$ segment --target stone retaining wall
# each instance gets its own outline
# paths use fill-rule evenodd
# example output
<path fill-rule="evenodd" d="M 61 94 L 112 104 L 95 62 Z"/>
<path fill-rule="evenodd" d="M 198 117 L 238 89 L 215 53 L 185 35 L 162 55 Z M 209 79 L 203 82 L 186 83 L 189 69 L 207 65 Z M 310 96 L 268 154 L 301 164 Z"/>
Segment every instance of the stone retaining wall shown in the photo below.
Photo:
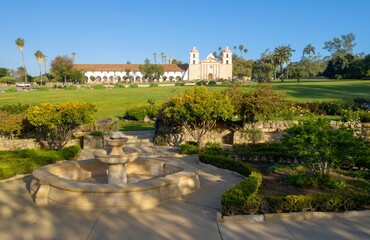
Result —
<path fill-rule="evenodd" d="M 40 144 L 34 139 L 12 139 L 0 138 L 0 150 L 10 150 L 23 149 L 27 149 L 40 148 Z M 66 146 L 79 145 L 80 145 L 80 139 L 73 139 L 69 141 Z"/>
<path fill-rule="evenodd" d="M 234 131 L 227 129 L 209 132 L 204 136 L 203 140 L 206 144 L 206 142 L 219 142 L 225 144 L 236 144 L 256 142 L 257 143 L 266 143 L 279 142 L 286 129 L 291 127 L 298 123 L 298 121 L 264 121 L 262 122 L 258 122 L 245 125 L 244 130 L 240 131 Z M 334 128 L 338 128 L 344 126 L 354 129 L 355 135 L 362 137 L 365 141 L 370 142 L 370 123 L 350 122 L 344 122 L 330 121 L 330 123 Z M 181 135 L 182 144 L 188 141 L 196 141 L 185 129 Z"/>

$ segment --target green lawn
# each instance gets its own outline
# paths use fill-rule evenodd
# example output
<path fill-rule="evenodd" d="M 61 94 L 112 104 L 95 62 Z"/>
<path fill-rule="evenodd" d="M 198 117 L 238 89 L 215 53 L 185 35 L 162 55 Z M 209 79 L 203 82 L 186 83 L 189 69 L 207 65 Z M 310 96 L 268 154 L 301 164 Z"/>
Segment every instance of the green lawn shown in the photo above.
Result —
<path fill-rule="evenodd" d="M 121 116 L 126 109 L 133 106 L 147 105 L 147 99 L 154 99 L 158 105 L 166 101 L 173 95 L 183 92 L 189 86 L 170 86 L 172 87 L 137 88 L 90 90 L 60 90 L 38 91 L 30 91 L 10 93 L 0 93 L 0 105 L 21 103 L 23 104 L 27 103 L 36 104 L 43 102 L 48 102 L 85 101 L 95 103 L 98 110 L 97 117 L 102 118 L 110 116 L 113 117 Z M 302 79 L 298 85 L 296 80 L 287 80 L 283 82 L 275 81 L 273 83 L 274 88 L 279 91 L 285 92 L 290 100 L 303 102 L 308 101 L 327 101 L 332 100 L 351 101 L 356 97 L 370 97 L 370 81 L 360 80 L 312 80 Z M 254 82 L 243 87 L 247 91 L 255 86 Z M 222 91 L 224 87 L 215 86 L 211 88 L 217 91 Z"/>

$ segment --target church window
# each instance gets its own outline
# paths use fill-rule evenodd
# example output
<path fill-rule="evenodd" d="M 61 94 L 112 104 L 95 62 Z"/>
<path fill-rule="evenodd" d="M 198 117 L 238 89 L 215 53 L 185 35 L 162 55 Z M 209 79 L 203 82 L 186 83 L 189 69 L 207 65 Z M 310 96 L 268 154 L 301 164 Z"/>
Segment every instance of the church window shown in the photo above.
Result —
<path fill-rule="evenodd" d="M 195 64 L 195 60 L 193 60 L 193 64 Z"/>
<path fill-rule="evenodd" d="M 226 60 L 226 64 L 229 64 L 229 62 L 230 61 Z"/>
<path fill-rule="evenodd" d="M 227 53 L 226 55 L 227 59 L 229 56 Z"/>
<path fill-rule="evenodd" d="M 195 57 L 195 54 L 193 54 L 193 57 Z"/>

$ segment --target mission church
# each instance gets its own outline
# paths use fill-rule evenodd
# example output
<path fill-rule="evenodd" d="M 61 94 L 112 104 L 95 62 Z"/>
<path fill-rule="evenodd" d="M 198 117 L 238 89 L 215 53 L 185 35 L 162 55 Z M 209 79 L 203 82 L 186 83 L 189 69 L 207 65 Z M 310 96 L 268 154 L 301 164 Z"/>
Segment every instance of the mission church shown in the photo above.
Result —
<path fill-rule="evenodd" d="M 200 61 L 200 55 L 198 50 L 194 47 L 190 52 L 189 57 L 189 64 L 157 64 L 163 67 L 165 73 L 156 81 L 163 82 L 167 81 L 196 80 L 226 79 L 231 80 L 232 78 L 232 51 L 227 47 L 222 53 L 222 58 L 219 60 L 215 58 L 212 54 L 209 54 L 206 59 Z M 89 83 L 117 83 L 128 78 L 133 82 L 144 82 L 146 81 L 143 75 L 140 71 L 140 66 L 144 64 L 75 64 L 76 69 L 84 72 L 88 84 Z"/>

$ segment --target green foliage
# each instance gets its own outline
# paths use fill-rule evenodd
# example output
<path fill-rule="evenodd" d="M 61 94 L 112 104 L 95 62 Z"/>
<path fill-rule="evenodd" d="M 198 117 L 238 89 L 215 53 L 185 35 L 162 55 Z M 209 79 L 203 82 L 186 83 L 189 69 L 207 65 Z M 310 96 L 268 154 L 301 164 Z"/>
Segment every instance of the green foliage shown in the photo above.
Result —
<path fill-rule="evenodd" d="M 184 126 L 187 131 L 197 140 L 200 148 L 203 148 L 203 144 L 202 139 L 205 134 L 213 128 L 218 120 L 222 120 L 231 119 L 233 112 L 233 107 L 230 99 L 227 95 L 223 95 L 219 93 L 210 91 L 205 87 L 198 87 L 196 86 L 186 90 L 184 94 L 174 96 L 162 107 L 161 116 L 164 120 L 168 120 L 174 122 L 179 125 Z"/>
<path fill-rule="evenodd" d="M 209 81 L 207 85 L 210 86 L 216 86 L 217 84 L 217 82 L 213 80 Z"/>
<path fill-rule="evenodd" d="M 44 86 L 38 86 L 34 88 L 36 91 L 47 91 L 50 89 L 48 87 Z"/>
<path fill-rule="evenodd" d="M 27 104 L 23 104 L 17 103 L 19 104 L 8 104 L 1 106 L 0 107 L 0 111 L 4 111 L 10 114 L 17 114 L 24 113 L 28 108 L 32 106 L 33 105 Z"/>
<path fill-rule="evenodd" d="M 8 137 L 11 137 L 15 135 L 19 135 L 21 133 L 22 127 L 22 122 L 24 118 L 24 114 L 11 114 L 5 111 L 0 111 L 0 135 Z"/>
<path fill-rule="evenodd" d="M 132 88 L 138 88 L 139 87 L 138 84 L 132 83 L 134 84 L 129 84 L 129 86 L 127 87 Z"/>
<path fill-rule="evenodd" d="M 62 81 L 66 82 L 67 78 L 69 78 L 72 74 L 74 70 L 73 60 L 71 57 L 67 56 L 57 56 L 53 61 L 52 59 L 50 71 L 53 76 L 59 81 Z"/>
<path fill-rule="evenodd" d="M 160 86 L 156 83 L 150 83 L 149 87 L 157 87 Z"/>
<path fill-rule="evenodd" d="M 181 144 L 180 147 L 180 153 L 183 154 L 195 154 L 199 153 L 199 146 L 198 148 L 197 144 L 187 143 L 183 144 Z"/>
<path fill-rule="evenodd" d="M 232 66 L 233 64 L 233 76 L 235 76 L 240 79 L 240 78 L 247 77 L 251 77 L 252 75 L 252 71 L 254 64 L 255 63 L 251 60 L 246 60 L 243 58 L 234 56 Z"/>
<path fill-rule="evenodd" d="M 16 81 L 14 77 L 8 76 L 4 76 L 0 78 L 0 83 L 15 83 L 15 81 Z"/>
<path fill-rule="evenodd" d="M 222 215 L 249 214 L 254 214 L 258 212 L 260 207 L 260 202 L 261 202 L 260 198 L 256 196 L 259 188 L 262 183 L 262 174 L 256 171 L 252 171 L 248 177 L 238 183 L 233 187 L 229 189 L 224 192 L 221 199 L 222 209 Z"/>
<path fill-rule="evenodd" d="M 68 85 L 63 89 L 68 90 L 77 90 L 78 89 L 76 85 Z"/>
<path fill-rule="evenodd" d="M 272 161 L 278 163 L 281 161 L 291 161 L 297 160 L 296 156 L 295 156 L 288 152 L 282 144 L 263 144 L 265 143 L 255 144 L 251 143 L 249 144 L 237 144 L 233 145 L 233 152 L 238 158 L 246 161 L 253 160 L 253 161 L 258 160 Z M 302 159 L 297 159 L 300 160 Z"/>
<path fill-rule="evenodd" d="M 3 77 L 8 75 L 8 73 L 9 69 L 5 68 L 0 68 L 0 79 Z"/>
<path fill-rule="evenodd" d="M 254 168 L 250 166 L 250 165 L 239 160 L 236 160 L 230 157 L 226 156 L 224 156 L 216 155 L 215 152 L 210 151 L 210 152 L 206 151 L 201 153 L 200 152 L 199 159 L 202 163 L 209 164 L 213 165 L 220 168 L 227 169 L 237 172 L 245 176 L 249 176 L 252 171 L 254 171 Z"/>
<path fill-rule="evenodd" d="M 59 160 L 64 159 L 61 156 L 60 152 L 52 150 L 30 149 L 25 149 L 21 150 L 5 151 L 0 151 L 0 179 L 5 179 L 14 176 L 18 174 L 23 174 L 30 173 L 37 168 L 45 165 L 54 163 Z"/>
<path fill-rule="evenodd" d="M 88 124 L 93 122 L 96 110 L 95 105 L 88 103 L 81 103 L 68 102 L 56 104 L 44 103 L 39 105 L 30 107 L 26 113 L 26 124 L 30 126 L 40 143 L 46 141 L 50 149 L 62 149 L 71 137 L 73 131 L 79 126 L 83 124 Z"/>
<path fill-rule="evenodd" d="M 185 86 L 185 82 L 181 81 L 180 82 L 176 82 L 175 85 L 176 86 Z"/>
<path fill-rule="evenodd" d="M 135 107 L 127 109 L 123 117 L 124 119 L 128 120 L 143 121 L 147 115 L 148 113 L 148 107 L 146 106 L 137 106 L 139 107 Z"/>
<path fill-rule="evenodd" d="M 360 121 L 360 115 L 358 111 L 354 111 L 350 109 L 345 109 L 347 110 L 342 110 L 341 113 L 341 120 L 345 122 L 351 122 L 355 121 L 356 122 Z"/>
<path fill-rule="evenodd" d="M 13 87 L 14 88 L 8 88 L 3 91 L 5 92 L 17 92 L 17 89 Z"/>
<path fill-rule="evenodd" d="M 116 84 L 115 83 L 114 88 L 126 88 L 125 85 L 121 84 Z"/>
<path fill-rule="evenodd" d="M 367 165 L 370 160 L 369 147 L 360 139 L 354 137 L 352 130 L 343 127 L 338 129 L 333 129 L 327 120 L 318 118 L 320 119 L 313 119 L 301 122 L 301 124 L 288 129 L 283 137 L 283 142 L 286 147 L 286 149 L 290 154 L 299 156 L 307 159 L 314 173 L 323 175 L 329 173 L 334 166 L 341 167 L 351 167 L 355 166 L 359 167 Z"/>
<path fill-rule="evenodd" d="M 62 159 L 66 159 L 68 160 L 75 159 L 78 155 L 81 150 L 81 147 L 78 145 L 73 145 L 75 146 L 71 146 L 61 149 L 59 152 L 61 160 Z"/>
<path fill-rule="evenodd" d="M 93 89 L 106 89 L 106 87 L 105 86 L 101 84 L 96 84 L 98 85 L 93 85 Z"/>
<path fill-rule="evenodd" d="M 101 131 L 93 131 L 89 133 L 89 135 L 97 137 L 103 137 L 104 135 L 105 134 Z"/>
<path fill-rule="evenodd" d="M 164 74 L 164 70 L 163 66 L 155 64 L 151 64 L 148 62 L 144 64 L 146 65 L 140 65 L 140 67 L 139 67 L 141 72 L 144 76 L 146 78 L 150 80 L 159 79 Z"/>

